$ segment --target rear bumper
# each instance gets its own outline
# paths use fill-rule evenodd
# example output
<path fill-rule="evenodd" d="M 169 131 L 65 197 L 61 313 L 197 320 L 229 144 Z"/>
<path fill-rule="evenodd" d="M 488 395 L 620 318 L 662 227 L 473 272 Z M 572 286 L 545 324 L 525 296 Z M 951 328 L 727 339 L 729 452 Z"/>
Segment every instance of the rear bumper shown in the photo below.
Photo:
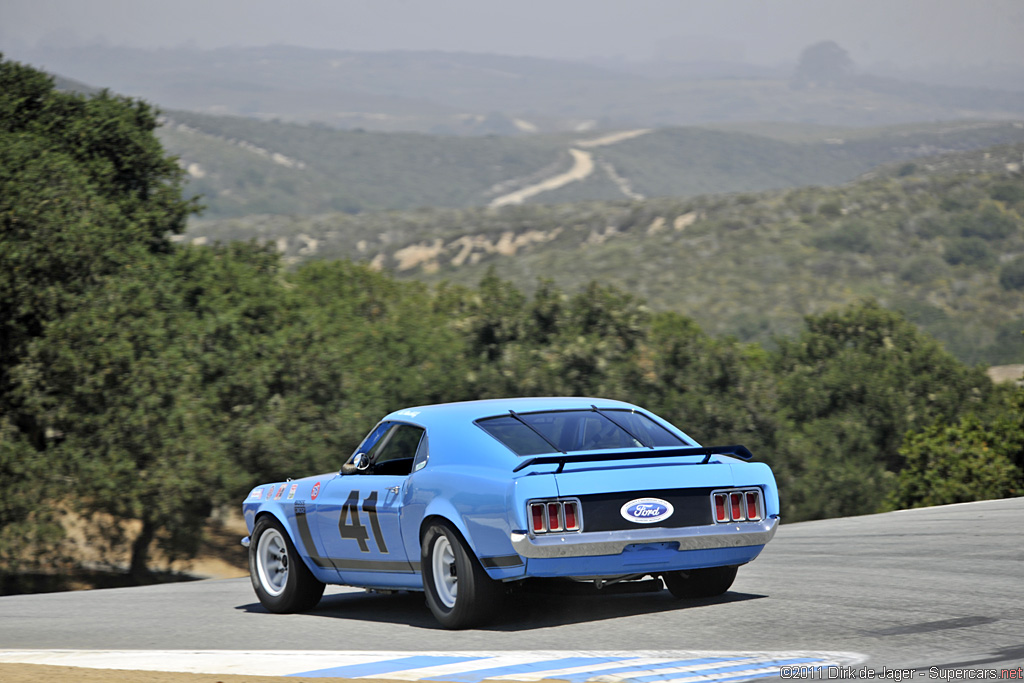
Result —
<path fill-rule="evenodd" d="M 676 528 L 657 528 L 558 535 L 554 534 L 534 537 L 514 532 L 509 537 L 516 552 L 522 557 L 534 559 L 565 558 L 619 555 L 628 547 L 645 544 L 678 544 L 678 551 L 725 549 L 752 546 L 763 546 L 774 536 L 778 525 L 778 517 L 759 521 Z"/>

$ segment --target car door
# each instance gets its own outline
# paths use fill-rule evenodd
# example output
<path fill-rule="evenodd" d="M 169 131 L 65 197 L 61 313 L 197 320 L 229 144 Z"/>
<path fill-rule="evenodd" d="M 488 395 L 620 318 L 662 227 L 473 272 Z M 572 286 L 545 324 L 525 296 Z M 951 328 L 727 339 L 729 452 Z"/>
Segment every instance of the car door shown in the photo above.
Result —
<path fill-rule="evenodd" d="M 408 484 L 417 452 L 425 437 L 423 428 L 405 423 L 394 422 L 380 424 L 360 448 L 373 444 L 365 454 L 366 469 L 344 473 L 328 482 L 316 501 L 320 537 L 327 555 L 338 570 L 343 583 L 354 585 L 389 587 L 415 586 L 420 579 L 415 567 L 407 556 L 403 542 L 400 523 L 403 505 L 410 493 Z M 347 466 L 344 471 L 354 469 Z"/>

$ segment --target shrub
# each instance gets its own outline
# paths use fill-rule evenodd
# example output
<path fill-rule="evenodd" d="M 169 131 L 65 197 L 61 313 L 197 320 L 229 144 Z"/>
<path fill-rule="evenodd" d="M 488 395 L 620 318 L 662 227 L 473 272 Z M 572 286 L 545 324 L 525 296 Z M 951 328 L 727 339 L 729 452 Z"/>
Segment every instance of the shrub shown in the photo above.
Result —
<path fill-rule="evenodd" d="M 904 281 L 911 284 L 921 284 L 935 280 L 938 276 L 945 266 L 941 260 L 932 255 L 925 254 L 914 257 L 899 270 L 899 277 Z"/>
<path fill-rule="evenodd" d="M 1013 260 L 1003 265 L 1000 270 L 999 277 L 1000 285 L 1007 290 L 1024 290 L 1024 256 L 1018 256 Z"/>
<path fill-rule="evenodd" d="M 992 202 L 986 202 L 979 211 L 961 213 L 954 217 L 953 223 L 957 228 L 960 235 L 964 237 L 977 237 L 987 240 L 1003 239 L 1012 235 L 1018 230 L 1018 224 L 1013 215 L 1002 210 Z"/>
<path fill-rule="evenodd" d="M 993 199 L 1005 202 L 1009 204 L 1024 202 L 1024 184 L 1006 183 L 1002 183 L 993 186 L 989 194 Z"/>
<path fill-rule="evenodd" d="M 916 164 L 908 162 L 900 166 L 895 174 L 899 177 L 906 177 L 911 175 L 915 173 L 917 169 Z"/>
<path fill-rule="evenodd" d="M 966 237 L 950 240 L 947 244 L 944 257 L 947 262 L 952 265 L 962 265 L 983 267 L 994 265 L 995 257 L 985 240 L 978 237 Z"/>
<path fill-rule="evenodd" d="M 812 243 L 820 249 L 839 252 L 868 253 L 873 251 L 874 243 L 869 226 L 863 223 L 857 222 L 841 225 L 836 229 L 815 238 Z"/>
<path fill-rule="evenodd" d="M 842 209 L 840 203 L 837 201 L 829 201 L 820 205 L 818 209 L 818 213 L 823 216 L 829 218 L 839 218 L 842 214 Z"/>

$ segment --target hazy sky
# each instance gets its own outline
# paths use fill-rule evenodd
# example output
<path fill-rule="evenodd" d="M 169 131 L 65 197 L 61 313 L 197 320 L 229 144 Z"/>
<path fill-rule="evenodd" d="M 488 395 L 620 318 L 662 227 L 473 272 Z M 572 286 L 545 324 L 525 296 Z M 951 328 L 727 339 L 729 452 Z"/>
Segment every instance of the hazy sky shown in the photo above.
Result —
<path fill-rule="evenodd" d="M 945 63 L 1024 63 L 1024 0 L 153 0 L 0 0 L 0 50 L 12 53 L 40 42 L 57 47 L 98 42 L 114 45 L 165 47 L 190 43 L 200 47 L 282 44 L 352 50 L 433 49 L 565 58 L 618 57 L 641 61 L 659 55 L 690 61 L 704 59 L 773 64 L 794 61 L 801 48 L 823 39 L 837 40 L 860 65 L 888 61 L 905 66 Z"/>

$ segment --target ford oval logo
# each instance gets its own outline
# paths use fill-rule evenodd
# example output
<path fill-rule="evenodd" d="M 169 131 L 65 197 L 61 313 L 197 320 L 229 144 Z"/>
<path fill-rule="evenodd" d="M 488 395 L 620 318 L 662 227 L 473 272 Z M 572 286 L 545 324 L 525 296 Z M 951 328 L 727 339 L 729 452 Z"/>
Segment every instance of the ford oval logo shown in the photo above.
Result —
<path fill-rule="evenodd" d="M 620 510 L 621 517 L 629 521 L 642 524 L 649 524 L 663 521 L 673 515 L 674 509 L 671 503 L 661 499 L 648 497 L 632 500 L 623 505 Z"/>

